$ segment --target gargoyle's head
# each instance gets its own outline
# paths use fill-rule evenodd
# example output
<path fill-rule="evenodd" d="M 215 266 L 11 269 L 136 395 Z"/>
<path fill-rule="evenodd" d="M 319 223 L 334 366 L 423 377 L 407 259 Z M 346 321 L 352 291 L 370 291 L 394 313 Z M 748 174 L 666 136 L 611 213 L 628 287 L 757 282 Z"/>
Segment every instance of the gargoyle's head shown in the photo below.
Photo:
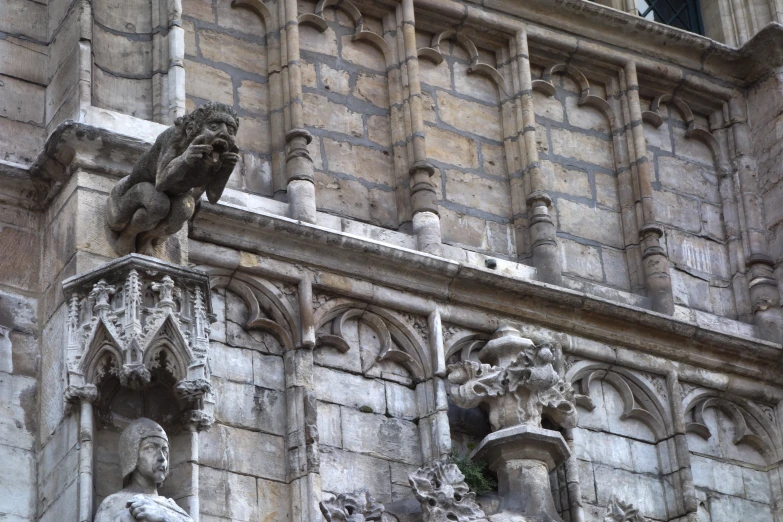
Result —
<path fill-rule="evenodd" d="M 196 109 L 188 115 L 177 119 L 175 125 L 183 129 L 188 145 L 199 137 L 199 142 L 213 147 L 213 160 L 217 162 L 220 154 L 224 152 L 236 152 L 238 149 L 236 145 L 236 136 L 239 125 L 239 119 L 233 108 L 226 104 L 215 102 L 209 102 Z"/>

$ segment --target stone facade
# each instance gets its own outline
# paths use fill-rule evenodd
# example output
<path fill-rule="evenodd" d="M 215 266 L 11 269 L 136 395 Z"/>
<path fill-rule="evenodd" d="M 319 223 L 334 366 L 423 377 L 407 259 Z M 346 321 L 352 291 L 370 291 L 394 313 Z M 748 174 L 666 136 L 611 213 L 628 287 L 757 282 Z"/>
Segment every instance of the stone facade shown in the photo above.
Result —
<path fill-rule="evenodd" d="M 565 522 L 783 522 L 783 308 L 782 26 L 783 8 L 779 0 L 701 2 L 706 38 L 637 17 L 635 2 L 623 0 L 186 0 L 162 1 L 7 0 L 0 11 L 0 456 L 12 472 L 0 473 L 0 520 L 90 522 L 101 500 L 123 488 L 117 446 L 122 429 L 139 416 L 155 419 L 168 433 L 171 473 L 159 490 L 200 522 L 416 521 L 561 519 Z M 113 190 L 168 128 L 211 101 L 238 119 L 235 166 L 224 188 L 194 202 L 192 218 L 171 221 L 160 243 L 130 254 L 119 250 L 105 212 Z M 485 464 L 498 489 L 473 494 L 463 456 Z"/>

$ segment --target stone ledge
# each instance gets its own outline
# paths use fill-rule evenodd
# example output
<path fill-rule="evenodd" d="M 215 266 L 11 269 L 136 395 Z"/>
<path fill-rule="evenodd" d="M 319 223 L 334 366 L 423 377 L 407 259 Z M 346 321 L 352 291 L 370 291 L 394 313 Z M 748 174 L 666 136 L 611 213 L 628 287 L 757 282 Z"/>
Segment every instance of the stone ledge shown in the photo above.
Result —
<path fill-rule="evenodd" d="M 229 205 L 204 203 L 189 232 L 192 239 L 237 250 L 235 259 L 216 259 L 191 253 L 200 262 L 235 269 L 246 265 L 245 252 L 266 255 L 276 260 L 264 269 L 273 272 L 278 259 L 288 263 L 303 263 L 346 276 L 424 296 L 428 299 L 487 310 L 492 315 L 499 313 L 614 345 L 624 346 L 663 358 L 732 373 L 777 384 L 783 383 L 783 377 L 773 371 L 783 354 L 781 345 L 722 331 L 696 323 L 533 280 L 500 275 L 490 270 L 466 265 L 428 254 L 383 243 L 259 211 L 253 212 Z M 290 274 L 279 275 L 290 279 Z"/>

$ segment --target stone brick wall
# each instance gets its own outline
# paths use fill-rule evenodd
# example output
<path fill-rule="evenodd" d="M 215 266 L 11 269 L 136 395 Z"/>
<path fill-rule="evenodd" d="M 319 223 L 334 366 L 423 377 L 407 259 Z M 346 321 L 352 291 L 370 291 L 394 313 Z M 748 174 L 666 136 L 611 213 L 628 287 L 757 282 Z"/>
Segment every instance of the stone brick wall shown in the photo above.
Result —
<path fill-rule="evenodd" d="M 281 160 L 280 145 L 275 146 L 272 131 L 272 120 L 281 118 L 280 67 L 269 63 L 267 47 L 269 41 L 278 46 L 279 36 L 274 33 L 267 34 L 258 16 L 245 9 L 233 9 L 228 1 L 183 1 L 183 28 L 185 33 L 186 105 L 188 111 L 208 101 L 218 101 L 233 106 L 239 115 L 241 123 L 237 139 L 243 158 L 229 184 L 233 188 L 270 197 L 285 187 L 280 178 Z M 276 96 L 270 99 L 270 85 L 275 86 Z"/>

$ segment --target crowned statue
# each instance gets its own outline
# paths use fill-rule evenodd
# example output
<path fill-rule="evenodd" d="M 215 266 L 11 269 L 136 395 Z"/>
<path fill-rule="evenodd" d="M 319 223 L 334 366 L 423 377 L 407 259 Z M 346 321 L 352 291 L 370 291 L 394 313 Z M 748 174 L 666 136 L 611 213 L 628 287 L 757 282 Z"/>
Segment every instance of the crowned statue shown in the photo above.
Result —
<path fill-rule="evenodd" d="M 123 479 L 123 489 L 105 498 L 101 504 L 93 522 L 192 522 L 191 517 L 171 499 L 159 496 L 157 490 L 167 476 L 169 469 L 169 452 L 168 437 L 160 425 L 148 418 L 139 418 L 128 425 L 120 436 L 119 445 L 120 462 Z"/>

